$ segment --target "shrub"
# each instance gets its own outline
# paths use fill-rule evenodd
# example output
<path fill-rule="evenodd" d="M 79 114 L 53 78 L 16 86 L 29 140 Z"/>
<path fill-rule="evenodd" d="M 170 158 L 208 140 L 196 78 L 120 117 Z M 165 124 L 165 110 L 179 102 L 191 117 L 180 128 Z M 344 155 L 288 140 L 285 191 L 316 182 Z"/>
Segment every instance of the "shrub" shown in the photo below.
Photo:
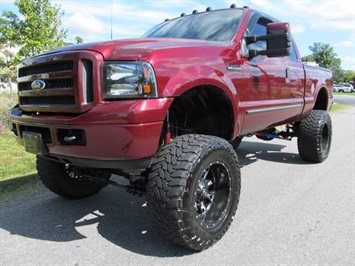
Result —
<path fill-rule="evenodd" d="M 5 91 L 0 91 L 0 132 L 4 132 L 10 129 L 10 116 L 11 108 L 16 104 L 17 100 L 17 98 L 16 93 Z"/>

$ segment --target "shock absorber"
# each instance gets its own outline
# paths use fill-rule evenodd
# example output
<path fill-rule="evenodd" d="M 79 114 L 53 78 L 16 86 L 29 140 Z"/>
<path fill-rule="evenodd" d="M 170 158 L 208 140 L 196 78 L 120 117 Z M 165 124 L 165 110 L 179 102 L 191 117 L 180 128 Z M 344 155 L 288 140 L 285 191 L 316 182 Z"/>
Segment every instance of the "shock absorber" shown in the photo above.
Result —
<path fill-rule="evenodd" d="M 165 140 L 164 138 L 165 145 L 169 144 L 171 141 L 171 129 L 169 117 L 169 112 L 168 110 L 167 115 L 165 127 Z"/>

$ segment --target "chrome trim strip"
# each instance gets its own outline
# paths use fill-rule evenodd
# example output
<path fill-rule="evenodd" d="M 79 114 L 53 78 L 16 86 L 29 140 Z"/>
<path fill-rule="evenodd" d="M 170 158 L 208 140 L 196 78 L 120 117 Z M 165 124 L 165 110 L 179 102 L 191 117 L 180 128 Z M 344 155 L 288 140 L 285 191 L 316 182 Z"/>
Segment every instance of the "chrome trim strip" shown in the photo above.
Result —
<path fill-rule="evenodd" d="M 292 105 L 282 106 L 276 107 L 260 108 L 256 109 L 246 110 L 246 114 L 253 114 L 265 112 L 274 111 L 290 109 L 302 107 L 302 104 L 294 104 Z"/>

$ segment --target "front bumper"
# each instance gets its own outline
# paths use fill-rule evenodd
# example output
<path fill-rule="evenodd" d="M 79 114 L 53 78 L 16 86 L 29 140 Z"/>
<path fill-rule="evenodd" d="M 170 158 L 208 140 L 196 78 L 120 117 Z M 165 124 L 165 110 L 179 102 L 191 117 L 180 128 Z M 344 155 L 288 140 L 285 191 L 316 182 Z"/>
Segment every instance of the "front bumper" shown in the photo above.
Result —
<path fill-rule="evenodd" d="M 13 129 L 20 143 L 24 145 L 24 132 L 30 132 L 41 136 L 41 148 L 38 155 L 70 164 L 87 167 L 125 169 L 143 169 L 149 167 L 151 158 L 155 156 L 159 145 L 164 120 L 172 99 L 168 98 L 160 99 L 135 100 L 100 103 L 88 112 L 76 116 L 45 114 L 26 114 L 19 107 L 12 108 L 11 121 Z"/>

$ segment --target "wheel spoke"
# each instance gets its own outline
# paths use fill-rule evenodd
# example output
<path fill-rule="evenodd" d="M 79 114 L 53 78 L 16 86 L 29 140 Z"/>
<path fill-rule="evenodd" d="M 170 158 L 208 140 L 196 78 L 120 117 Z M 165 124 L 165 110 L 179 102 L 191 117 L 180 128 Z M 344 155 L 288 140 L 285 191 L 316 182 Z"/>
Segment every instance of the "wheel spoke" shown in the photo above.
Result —
<path fill-rule="evenodd" d="M 206 186 L 209 190 L 210 189 L 214 186 L 215 183 L 214 180 L 209 180 L 209 181 Z"/>
<path fill-rule="evenodd" d="M 195 206 L 197 214 L 199 221 L 208 224 L 214 221 L 222 214 L 225 207 L 227 203 L 220 205 L 216 205 L 214 204 L 216 200 L 218 201 L 229 198 L 222 194 L 229 192 L 224 189 L 229 187 L 229 176 L 224 165 L 220 163 L 216 162 L 215 164 L 211 164 L 210 167 L 206 168 L 201 177 L 197 185 Z M 215 199 L 216 193 L 220 194 L 217 199 Z M 219 190 L 222 192 L 218 192 Z"/>

